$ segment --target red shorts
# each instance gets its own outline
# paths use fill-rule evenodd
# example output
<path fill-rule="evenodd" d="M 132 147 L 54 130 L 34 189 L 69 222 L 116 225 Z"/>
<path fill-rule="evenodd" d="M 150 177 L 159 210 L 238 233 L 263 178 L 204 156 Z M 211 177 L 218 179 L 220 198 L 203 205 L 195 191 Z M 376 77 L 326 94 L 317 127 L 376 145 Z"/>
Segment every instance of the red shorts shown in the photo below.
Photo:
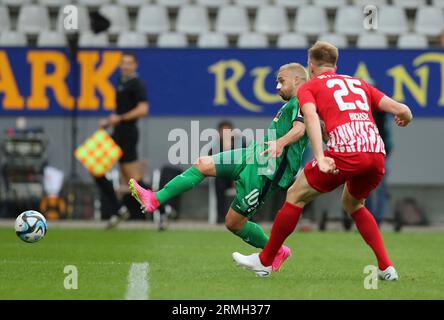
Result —
<path fill-rule="evenodd" d="M 305 166 L 304 171 L 306 177 L 309 185 L 314 189 L 322 193 L 324 193 L 332 191 L 342 184 L 347 183 L 348 190 L 352 196 L 359 200 L 366 199 L 371 191 L 376 188 L 383 178 L 385 173 L 385 156 L 380 153 L 341 153 L 333 152 L 326 150 L 323 155 L 334 159 L 339 173 L 337 174 L 324 173 L 319 170 L 316 160 L 312 160 Z"/>

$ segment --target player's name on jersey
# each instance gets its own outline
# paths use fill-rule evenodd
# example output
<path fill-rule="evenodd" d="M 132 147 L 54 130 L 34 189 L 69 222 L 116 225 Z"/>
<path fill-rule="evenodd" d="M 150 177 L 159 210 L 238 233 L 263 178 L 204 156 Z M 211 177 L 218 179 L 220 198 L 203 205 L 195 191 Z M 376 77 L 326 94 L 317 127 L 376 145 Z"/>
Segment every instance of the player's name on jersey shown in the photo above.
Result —
<path fill-rule="evenodd" d="M 370 121 L 368 113 L 349 113 L 350 120 L 355 121 Z"/>

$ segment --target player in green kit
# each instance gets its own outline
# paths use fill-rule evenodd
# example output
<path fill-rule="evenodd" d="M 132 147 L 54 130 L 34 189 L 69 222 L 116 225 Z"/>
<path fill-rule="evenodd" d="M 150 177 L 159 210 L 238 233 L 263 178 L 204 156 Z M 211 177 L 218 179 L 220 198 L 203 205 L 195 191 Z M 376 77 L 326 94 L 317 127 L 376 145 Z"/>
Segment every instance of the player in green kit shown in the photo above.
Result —
<path fill-rule="evenodd" d="M 226 216 L 225 223 L 227 229 L 251 245 L 257 248 L 264 248 L 269 238 L 259 225 L 249 220 L 265 202 L 276 189 L 280 188 L 287 189 L 292 183 L 301 166 L 302 156 L 308 141 L 302 117 L 300 113 L 296 93 L 299 87 L 307 81 L 307 74 L 305 69 L 301 64 L 291 63 L 280 67 L 277 78 L 277 89 L 280 96 L 287 102 L 279 111 L 268 128 L 268 132 L 260 143 L 253 142 L 246 148 L 241 148 L 223 152 L 210 156 L 199 157 L 193 165 L 183 173 L 177 176 L 170 181 L 160 190 L 156 192 L 143 188 L 132 178 L 129 183 L 132 194 L 147 212 L 154 212 L 161 204 L 178 195 L 195 187 L 207 177 L 222 177 L 235 181 L 236 195 Z M 278 271 L 283 262 L 292 254 L 288 247 L 282 246 L 273 263 L 273 271 Z"/>

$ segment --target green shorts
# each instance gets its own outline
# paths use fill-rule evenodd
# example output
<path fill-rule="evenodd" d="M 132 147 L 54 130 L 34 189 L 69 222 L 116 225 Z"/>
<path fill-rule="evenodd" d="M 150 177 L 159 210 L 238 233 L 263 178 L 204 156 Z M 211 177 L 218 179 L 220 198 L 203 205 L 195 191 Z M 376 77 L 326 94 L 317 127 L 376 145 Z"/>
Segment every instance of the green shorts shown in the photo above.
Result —
<path fill-rule="evenodd" d="M 280 187 L 264 175 L 259 175 L 259 166 L 255 163 L 246 163 L 247 153 L 245 148 L 240 148 L 223 152 L 213 155 L 213 159 L 215 163 L 216 172 L 215 176 L 235 181 L 236 196 L 231 204 L 231 209 L 250 219 L 255 214 L 257 210 L 263 206 L 265 202 L 273 192 Z M 263 188 L 265 193 L 260 198 Z"/>

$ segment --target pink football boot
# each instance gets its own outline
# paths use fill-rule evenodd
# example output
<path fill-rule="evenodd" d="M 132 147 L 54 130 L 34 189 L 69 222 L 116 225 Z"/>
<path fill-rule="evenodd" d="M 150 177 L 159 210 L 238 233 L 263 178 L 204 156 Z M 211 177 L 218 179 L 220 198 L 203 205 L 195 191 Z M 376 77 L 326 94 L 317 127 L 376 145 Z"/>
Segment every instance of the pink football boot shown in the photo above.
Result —
<path fill-rule="evenodd" d="M 146 212 L 153 213 L 159 206 L 160 205 L 158 200 L 155 194 L 152 190 L 142 188 L 134 179 L 130 179 L 129 183 L 129 187 L 131 191 L 132 196 L 140 203 L 144 212 Z"/>
<path fill-rule="evenodd" d="M 275 257 L 272 264 L 272 271 L 274 272 L 278 272 L 282 265 L 285 261 L 287 258 L 291 256 L 291 249 L 286 246 L 281 246 L 281 247 Z"/>

